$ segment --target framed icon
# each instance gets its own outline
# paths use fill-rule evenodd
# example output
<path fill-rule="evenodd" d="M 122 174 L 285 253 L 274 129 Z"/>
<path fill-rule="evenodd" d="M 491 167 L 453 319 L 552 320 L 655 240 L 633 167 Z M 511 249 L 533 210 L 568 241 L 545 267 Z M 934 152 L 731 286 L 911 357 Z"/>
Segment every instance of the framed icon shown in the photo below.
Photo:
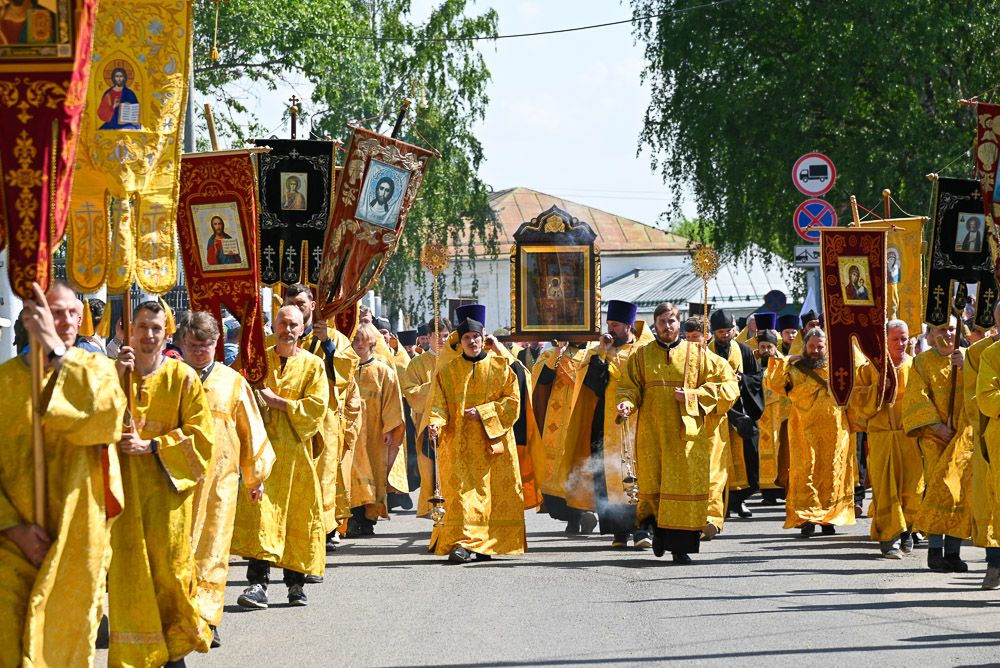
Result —
<path fill-rule="evenodd" d="M 238 202 L 232 202 L 192 205 L 191 211 L 200 252 L 202 269 L 206 272 L 215 272 L 249 268 L 245 239 L 243 235 L 243 226 L 239 216 Z"/>

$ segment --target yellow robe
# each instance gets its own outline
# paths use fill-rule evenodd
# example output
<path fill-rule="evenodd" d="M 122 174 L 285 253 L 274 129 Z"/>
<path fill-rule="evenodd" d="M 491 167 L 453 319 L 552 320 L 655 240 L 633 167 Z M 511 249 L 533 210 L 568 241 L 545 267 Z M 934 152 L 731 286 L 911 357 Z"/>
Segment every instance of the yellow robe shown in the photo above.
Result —
<path fill-rule="evenodd" d="M 430 396 L 436 369 L 437 357 L 433 352 L 428 351 L 412 359 L 407 367 L 400 375 L 399 381 L 403 395 L 410 407 L 413 422 L 417 430 L 416 438 L 417 442 L 418 463 L 421 479 L 421 487 L 417 507 L 417 516 L 424 516 L 430 511 L 429 500 L 433 491 L 433 468 L 431 460 L 424 453 L 424 426 L 426 421 L 427 405 Z"/>
<path fill-rule="evenodd" d="M 323 434 L 326 443 L 316 467 L 322 490 L 324 531 L 329 534 L 344 520 L 350 517 L 349 481 L 355 447 L 360 433 L 362 403 L 355 376 L 358 363 L 357 357 L 350 357 L 338 351 L 333 358 L 334 378 L 328 377 L 331 392 L 329 408 L 325 416 Z"/>
<path fill-rule="evenodd" d="M 225 588 L 229 570 L 229 557 L 240 484 L 249 489 L 257 486 L 268 477 L 275 459 L 257 403 L 246 380 L 237 372 L 217 362 L 202 384 L 214 423 L 214 445 L 212 462 L 206 476 L 196 488 L 194 500 L 195 516 L 192 533 L 197 583 L 197 602 L 201 618 L 211 625 L 218 626 L 222 619 Z"/>
<path fill-rule="evenodd" d="M 200 618 L 195 598 L 196 586 L 191 536 L 194 512 L 193 503 L 195 486 L 203 479 L 211 461 L 214 435 L 212 415 L 197 373 L 183 362 L 166 357 L 160 367 L 146 377 L 133 373 L 134 423 L 142 439 L 157 439 L 157 452 L 131 456 L 119 452 L 125 496 L 124 511 L 112 527 L 112 557 L 109 574 L 110 666 L 160 666 L 168 660 L 177 660 L 194 650 L 207 653 L 211 633 L 206 622 Z"/>
<path fill-rule="evenodd" d="M 953 423 L 956 435 L 947 444 L 931 431 L 931 426 L 949 421 L 949 403 L 953 370 L 949 358 L 932 349 L 918 355 L 914 359 L 904 399 L 903 427 L 911 435 L 917 437 L 923 459 L 925 487 L 925 494 L 914 522 L 914 529 L 931 534 L 944 534 L 965 539 L 971 537 L 971 520 L 972 430 L 965 411 L 963 372 L 958 370 L 955 398 Z"/>
<path fill-rule="evenodd" d="M 730 424 L 728 417 L 724 415 L 719 415 L 719 432 L 722 451 L 713 455 L 712 468 L 713 491 L 717 497 L 716 506 L 722 501 L 721 496 L 728 490 L 741 490 L 749 486 L 743 450 L 743 441 L 734 426 Z M 732 342 L 726 361 L 736 374 L 743 374 L 743 360 L 741 348 Z M 708 345 L 708 350 L 717 355 L 717 342 L 714 338 Z"/>
<path fill-rule="evenodd" d="M 900 367 L 891 367 L 896 375 L 897 388 L 893 404 L 885 403 L 876 409 L 878 376 L 869 362 L 859 368 L 852 400 L 859 424 L 868 434 L 867 467 L 872 490 L 872 500 L 867 514 L 872 518 L 870 533 L 871 539 L 883 542 L 893 540 L 912 526 L 920 505 L 924 489 L 922 459 L 916 437 L 907 434 L 903 427 L 903 409 L 908 381 L 911 373 L 913 358 L 908 355 Z"/>
<path fill-rule="evenodd" d="M 978 409 L 985 419 L 986 425 L 982 437 L 982 443 L 990 458 L 990 463 L 986 470 L 988 476 L 986 482 L 992 517 L 1000 517 L 1000 344 L 994 344 L 987 347 L 981 356 L 977 380 L 976 400 Z"/>
<path fill-rule="evenodd" d="M 488 356 L 474 363 L 460 356 L 442 367 L 436 378 L 429 422 L 440 429 L 438 456 L 445 513 L 442 527 L 434 527 L 429 548 L 441 556 L 460 546 L 477 554 L 521 554 L 526 548 L 523 493 L 517 450 L 512 428 L 519 415 L 520 399 L 516 375 L 505 356 Z M 464 417 L 465 410 L 474 407 L 479 411 L 480 421 Z M 487 452 L 491 444 L 500 447 L 498 455 Z"/>
<path fill-rule="evenodd" d="M 825 382 L 820 384 L 793 364 L 778 358 L 771 360 L 768 369 L 770 388 L 792 401 L 787 427 L 790 465 L 786 490 L 786 521 L 783 528 L 796 528 L 807 522 L 826 525 L 851 525 L 855 523 L 854 504 L 854 483 L 857 463 L 856 450 L 849 428 L 847 411 L 837 405 Z M 826 381 L 827 369 L 816 369 L 815 373 Z"/>
<path fill-rule="evenodd" d="M 323 575 L 325 567 L 325 535 L 322 512 L 322 493 L 314 462 L 322 455 L 323 438 L 315 438 L 323 427 L 329 396 L 329 388 L 323 363 L 317 356 L 300 353 L 287 359 L 284 370 L 274 347 L 268 349 L 268 369 L 266 386 L 288 402 L 287 411 L 269 410 L 269 418 L 265 418 L 267 434 L 277 457 L 265 486 L 263 498 L 257 503 L 252 503 L 245 489 L 240 490 L 231 551 L 241 556 L 267 561 L 280 567 L 307 574 Z"/>
<path fill-rule="evenodd" d="M 103 447 L 119 441 L 125 401 L 112 360 L 71 347 L 56 378 L 49 370 L 42 381 L 53 388 L 44 412 L 46 479 L 46 521 L 41 525 L 53 542 L 40 568 L 35 568 L 11 539 L 0 533 L 0 666 L 53 666 L 72 668 L 93 665 L 99 612 L 105 585 L 105 555 L 108 544 L 108 511 L 117 512 L 124 501 L 116 449 Z M 0 532 L 17 525 L 35 523 L 31 386 L 31 371 L 25 359 L 17 356 L 0 366 L 0 423 L 5 425 L 0 462 Z M 101 470 L 105 452 L 108 460 L 107 475 Z M 110 509 L 105 502 L 108 494 L 114 497 Z"/>
<path fill-rule="evenodd" d="M 539 388 L 538 381 L 543 369 L 553 370 L 557 359 L 559 359 L 559 368 L 550 386 L 541 438 L 536 440 L 536 445 L 531 454 L 532 460 L 536 467 L 535 476 L 542 494 L 563 498 L 567 496 L 560 474 L 560 469 L 565 453 L 565 439 L 573 410 L 578 379 L 582 381 L 582 376 L 578 375 L 582 363 L 588 352 L 586 348 L 568 347 L 560 360 L 557 348 L 549 348 L 539 355 L 531 372 L 531 387 L 534 392 Z M 587 457 L 590 453 L 588 442 Z"/>
<path fill-rule="evenodd" d="M 392 369 L 373 357 L 366 363 L 361 364 L 356 371 L 356 379 L 362 401 L 361 418 L 361 431 L 354 455 L 350 493 L 351 507 L 365 506 L 366 518 L 373 521 L 386 516 L 388 448 L 382 441 L 385 434 L 391 434 L 398 443 L 404 424 L 404 417 L 401 394 L 396 374 Z"/>
<path fill-rule="evenodd" d="M 616 393 L 616 405 L 623 401 L 635 408 L 639 414 L 628 418 L 636 420 L 637 473 L 639 489 L 638 521 L 641 525 L 652 517 L 659 528 L 693 531 L 704 529 L 709 517 L 713 446 L 713 433 L 717 424 L 709 416 L 723 414 L 730 409 L 740 395 L 738 381 L 729 365 L 716 355 L 707 353 L 701 345 L 681 341 L 669 351 L 655 341 L 641 347 L 629 357 Z M 682 403 L 675 398 L 676 388 L 685 389 L 686 401 Z"/>
<path fill-rule="evenodd" d="M 759 461 L 759 483 L 761 489 L 778 489 L 779 467 L 780 435 L 782 422 L 788 418 L 782 395 L 771 388 L 770 381 L 767 374 L 767 368 L 764 368 L 764 375 L 763 384 L 765 403 L 764 411 L 758 423 L 759 433 L 758 451 Z M 784 356 L 779 351 L 774 359 L 784 360 Z"/>
<path fill-rule="evenodd" d="M 964 367 L 965 410 L 973 431 L 973 442 L 971 496 L 972 523 L 971 530 L 973 544 L 980 547 L 1000 547 L 995 524 L 993 508 L 996 502 L 996 490 L 992 483 L 994 465 L 986 460 L 983 454 L 984 445 L 982 435 L 987 426 L 988 418 L 980 413 L 977 401 L 977 387 L 982 355 L 995 342 L 993 337 L 987 337 L 966 348 Z"/>

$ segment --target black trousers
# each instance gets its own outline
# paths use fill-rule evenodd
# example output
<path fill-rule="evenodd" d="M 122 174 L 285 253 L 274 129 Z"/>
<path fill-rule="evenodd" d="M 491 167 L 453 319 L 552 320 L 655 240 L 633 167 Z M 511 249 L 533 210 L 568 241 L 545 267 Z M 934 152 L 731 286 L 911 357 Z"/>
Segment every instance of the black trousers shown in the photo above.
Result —
<path fill-rule="evenodd" d="M 756 429 L 753 438 L 747 439 L 745 438 L 741 439 L 744 459 L 746 470 L 748 483 L 748 487 L 743 490 L 734 490 L 730 492 L 730 497 L 729 506 L 734 507 L 744 502 L 756 492 L 759 490 L 759 457 L 758 446 L 759 434 Z"/>
<path fill-rule="evenodd" d="M 247 570 L 247 580 L 252 584 L 260 584 L 267 588 L 270 579 L 269 576 L 271 563 L 266 561 L 250 558 Z M 290 587 L 297 584 L 300 585 L 305 585 L 305 574 L 287 569 L 283 569 L 283 583 Z"/>
<path fill-rule="evenodd" d="M 866 497 L 865 481 L 867 477 L 867 455 L 866 451 L 867 437 L 867 433 L 861 432 L 857 434 L 857 456 L 859 484 L 854 491 L 854 499 L 855 505 L 862 505 Z"/>

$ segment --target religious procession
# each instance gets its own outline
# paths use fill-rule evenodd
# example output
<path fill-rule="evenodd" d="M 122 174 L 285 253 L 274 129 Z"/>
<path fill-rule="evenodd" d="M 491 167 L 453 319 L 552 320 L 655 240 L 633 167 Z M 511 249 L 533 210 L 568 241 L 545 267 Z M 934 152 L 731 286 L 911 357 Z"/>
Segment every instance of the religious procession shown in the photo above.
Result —
<path fill-rule="evenodd" d="M 330 90 L 318 86 L 310 103 L 292 95 L 280 118 L 288 136 L 236 133 L 233 116 L 245 103 L 195 110 L 195 88 L 230 83 L 224 68 L 240 30 L 258 30 L 265 1 L 0 0 L 0 247 L 4 251 L 0 321 L 0 667 L 232 665 L 286 636 L 298 647 L 272 665 L 418 665 L 433 660 L 402 654 L 355 655 L 351 628 L 329 626 L 344 651 L 311 644 L 299 625 L 330 599 L 346 614 L 383 606 L 345 566 L 358 556 L 369 573 L 392 566 L 395 551 L 417 560 L 410 581 L 463 578 L 488 598 L 554 556 L 589 554 L 603 560 L 570 568 L 582 574 L 623 567 L 642 580 L 721 577 L 732 547 L 774 542 L 767 565 L 782 564 L 790 545 L 809 545 L 810 559 L 838 562 L 834 541 L 851 541 L 853 569 L 916 578 L 954 599 L 1000 590 L 1000 200 L 1000 106 L 970 93 L 946 104 L 974 140 L 941 149 L 963 155 L 938 170 L 876 184 L 854 161 L 839 162 L 837 140 L 806 137 L 805 149 L 785 148 L 781 188 L 805 197 L 776 245 L 743 254 L 725 239 L 732 228 L 672 227 L 671 232 L 526 188 L 488 193 L 466 155 L 469 127 L 441 119 L 425 98 L 448 97 L 413 72 L 374 102 L 321 113 Z M 401 44 L 434 44 L 427 73 L 454 55 L 474 53 L 477 35 L 419 37 L 376 3 L 342 33 L 299 31 L 304 41 L 378 28 Z M 671 2 L 634 2 L 632 26 L 739 16 L 753 1 L 725 0 L 691 8 Z M 531 666 L 626 662 L 623 653 L 557 656 L 533 644 L 525 648 Z M 428 597 L 446 627 L 473 613 L 444 584 Z M 598 603 L 583 584 L 552 597 L 581 612 Z M 498 35 L 493 9 L 480 18 L 491 40 L 530 34 Z M 433 3 L 430 21 L 458 21 L 444 3 Z M 900 192 L 911 209 L 930 196 L 929 216 L 905 213 Z M 375 627 L 383 631 L 402 622 L 386 608 Z M 529 665 L 480 658 L 466 665 Z M 741 657 L 706 653 L 709 662 Z"/>

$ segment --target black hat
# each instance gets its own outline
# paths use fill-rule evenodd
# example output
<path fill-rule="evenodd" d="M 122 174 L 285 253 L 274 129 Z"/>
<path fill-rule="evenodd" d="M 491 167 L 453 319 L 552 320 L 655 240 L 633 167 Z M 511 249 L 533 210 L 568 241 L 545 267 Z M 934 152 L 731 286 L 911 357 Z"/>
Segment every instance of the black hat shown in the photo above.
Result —
<path fill-rule="evenodd" d="M 743 330 L 747 325 L 747 318 L 741 316 L 736 319 L 736 325 L 738 329 Z"/>
<path fill-rule="evenodd" d="M 416 331 L 417 337 L 428 336 L 430 332 L 428 328 L 427 324 L 419 324 Z"/>
<path fill-rule="evenodd" d="M 758 312 L 753 315 L 755 322 L 756 329 L 759 331 L 764 330 L 772 330 L 776 328 L 777 316 L 774 312 Z"/>
<path fill-rule="evenodd" d="M 793 329 L 797 330 L 801 328 L 801 322 L 799 316 L 792 314 L 786 314 L 778 317 L 776 330 L 781 331 L 789 329 Z"/>
<path fill-rule="evenodd" d="M 758 330 L 757 337 L 758 343 L 762 342 L 766 342 L 771 343 L 776 345 L 778 341 L 777 335 L 774 331 L 770 330 Z"/>
<path fill-rule="evenodd" d="M 417 330 L 404 330 L 397 333 L 397 339 L 400 345 L 404 346 L 415 346 L 417 341 Z"/>
<path fill-rule="evenodd" d="M 710 324 L 712 330 L 731 329 L 735 324 L 735 320 L 729 312 L 723 309 L 721 309 L 712 313 L 709 320 Z"/>
<path fill-rule="evenodd" d="M 818 321 L 820 318 L 820 314 L 813 309 L 810 310 L 802 314 L 801 315 L 801 326 L 803 327 L 812 321 Z"/>
<path fill-rule="evenodd" d="M 485 330 L 485 326 L 480 322 L 471 317 L 466 317 L 457 328 L 459 338 L 463 337 L 465 333 L 474 332 L 481 334 L 483 334 Z"/>
<path fill-rule="evenodd" d="M 694 302 L 688 302 L 688 316 L 703 315 L 701 316 L 707 315 L 707 311 L 711 311 L 714 304 L 707 304 L 707 310 L 705 304 Z"/>
<path fill-rule="evenodd" d="M 391 327 L 390 323 L 388 319 L 379 317 L 379 318 L 374 319 L 373 324 L 379 331 L 384 330 L 391 331 Z"/>
<path fill-rule="evenodd" d="M 637 305 L 633 303 L 619 300 L 609 300 L 607 311 L 607 320 L 620 322 L 630 326 L 634 325 L 637 309 Z"/>

